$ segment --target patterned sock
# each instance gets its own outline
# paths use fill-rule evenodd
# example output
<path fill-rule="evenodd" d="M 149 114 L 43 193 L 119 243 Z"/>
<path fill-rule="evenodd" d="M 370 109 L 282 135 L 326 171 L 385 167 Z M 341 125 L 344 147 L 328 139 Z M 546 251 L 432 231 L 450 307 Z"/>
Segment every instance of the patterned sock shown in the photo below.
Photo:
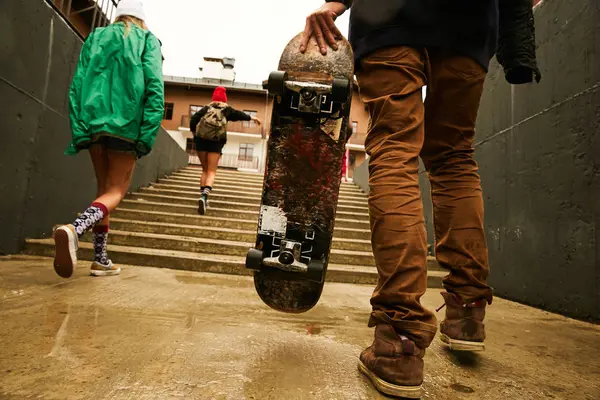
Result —
<path fill-rule="evenodd" d="M 105 217 L 109 214 L 106 206 L 97 202 L 93 202 L 87 210 L 78 217 L 72 224 L 75 228 L 77 235 L 80 237 L 99 222 Z"/>
<path fill-rule="evenodd" d="M 109 227 L 108 225 L 96 225 L 93 229 L 93 240 L 95 257 L 94 260 L 104 265 L 108 265 L 109 260 L 107 252 L 107 239 L 108 235 Z"/>
<path fill-rule="evenodd" d="M 212 187 L 210 186 L 205 186 L 201 188 L 201 195 L 208 197 L 212 189 Z"/>

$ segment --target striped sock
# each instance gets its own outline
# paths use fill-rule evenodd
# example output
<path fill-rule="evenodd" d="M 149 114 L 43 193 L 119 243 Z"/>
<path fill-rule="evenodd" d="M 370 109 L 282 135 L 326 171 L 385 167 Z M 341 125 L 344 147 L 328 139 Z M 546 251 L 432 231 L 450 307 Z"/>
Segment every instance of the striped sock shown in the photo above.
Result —
<path fill-rule="evenodd" d="M 205 187 L 201 187 L 201 195 L 208 197 L 208 196 L 212 190 L 212 187 L 210 186 L 203 186 Z"/>

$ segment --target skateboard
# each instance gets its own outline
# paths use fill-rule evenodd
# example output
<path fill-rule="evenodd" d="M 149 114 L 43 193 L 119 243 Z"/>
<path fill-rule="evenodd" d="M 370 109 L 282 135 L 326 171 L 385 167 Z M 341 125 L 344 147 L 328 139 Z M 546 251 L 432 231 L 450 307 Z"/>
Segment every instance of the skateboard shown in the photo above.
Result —
<path fill-rule="evenodd" d="M 338 51 L 328 50 L 328 54 L 323 57 L 313 37 L 304 54 L 298 52 L 302 34 L 298 34 L 288 43 L 281 56 L 277 71 L 271 73 L 267 82 L 268 93 L 273 99 L 270 136 L 267 147 L 267 160 L 255 247 L 248 250 L 245 267 L 253 270 L 256 291 L 265 304 L 279 311 L 297 313 L 308 311 L 317 304 L 323 290 L 332 240 L 341 178 L 343 156 L 348 138 L 348 124 L 352 95 L 354 54 L 345 38 L 338 42 Z"/>

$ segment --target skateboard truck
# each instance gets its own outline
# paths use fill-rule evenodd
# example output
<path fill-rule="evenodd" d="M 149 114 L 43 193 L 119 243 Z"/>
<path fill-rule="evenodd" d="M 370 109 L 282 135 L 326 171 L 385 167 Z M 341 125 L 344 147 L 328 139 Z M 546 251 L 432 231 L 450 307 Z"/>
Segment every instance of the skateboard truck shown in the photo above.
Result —
<path fill-rule="evenodd" d="M 250 269 L 261 270 L 263 267 L 274 268 L 287 272 L 307 274 L 306 278 L 312 281 L 319 282 L 323 282 L 323 273 L 324 265 L 322 261 L 318 260 L 313 260 L 306 264 L 299 261 L 301 254 L 301 248 L 302 244 L 298 242 L 287 240 L 282 240 L 279 252 L 277 256 L 263 258 L 263 251 L 252 248 L 248 251 L 246 259 L 246 267 Z"/>
<path fill-rule="evenodd" d="M 308 270 L 308 266 L 296 260 L 300 258 L 301 243 L 292 241 L 282 240 L 281 245 L 280 252 L 278 257 L 270 257 L 263 259 L 262 264 L 266 266 L 276 268 L 290 272 L 299 272 L 306 273 Z"/>
<path fill-rule="evenodd" d="M 296 81 L 290 81 L 286 72 L 280 71 L 275 71 L 270 74 L 268 81 L 268 90 L 271 95 L 277 96 L 281 96 L 288 90 L 299 94 L 298 106 L 297 108 L 299 112 L 317 114 L 321 113 L 321 108 L 323 104 L 327 103 L 327 96 L 331 102 L 343 103 L 347 100 L 350 90 L 350 81 L 346 78 L 334 78 L 331 85 L 310 82 Z"/>

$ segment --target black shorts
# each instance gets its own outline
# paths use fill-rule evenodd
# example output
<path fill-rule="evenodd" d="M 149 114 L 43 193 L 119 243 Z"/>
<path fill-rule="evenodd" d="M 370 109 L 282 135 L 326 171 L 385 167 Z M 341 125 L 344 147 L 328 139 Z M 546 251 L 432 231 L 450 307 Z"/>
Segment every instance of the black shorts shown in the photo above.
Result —
<path fill-rule="evenodd" d="M 196 136 L 195 135 L 194 142 L 196 151 L 199 151 L 222 154 L 222 150 L 226 143 L 226 141 L 216 141 L 204 140 Z"/>
<path fill-rule="evenodd" d="M 136 151 L 136 147 L 135 143 L 127 141 L 118 137 L 108 135 L 104 134 L 94 135 L 91 142 L 89 142 L 84 145 L 79 147 L 80 150 L 84 149 L 88 149 L 95 145 L 100 145 L 108 150 L 130 154 L 138 156 Z"/>

